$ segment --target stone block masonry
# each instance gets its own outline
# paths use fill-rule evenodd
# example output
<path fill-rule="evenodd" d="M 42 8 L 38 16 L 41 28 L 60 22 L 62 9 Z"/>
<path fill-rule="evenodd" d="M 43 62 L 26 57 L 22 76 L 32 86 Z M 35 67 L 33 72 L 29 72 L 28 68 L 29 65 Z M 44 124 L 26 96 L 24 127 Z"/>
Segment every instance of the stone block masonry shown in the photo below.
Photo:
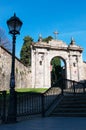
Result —
<path fill-rule="evenodd" d="M 6 49 L 1 46 L 0 47 L 0 91 L 2 90 L 6 90 L 10 88 L 10 79 L 11 65 L 11 59 L 12 61 L 11 57 L 11 53 L 6 50 Z M 19 59 L 15 57 L 15 80 L 16 84 L 15 88 L 27 88 L 31 87 L 31 69 L 30 67 L 26 67 L 21 63 Z"/>

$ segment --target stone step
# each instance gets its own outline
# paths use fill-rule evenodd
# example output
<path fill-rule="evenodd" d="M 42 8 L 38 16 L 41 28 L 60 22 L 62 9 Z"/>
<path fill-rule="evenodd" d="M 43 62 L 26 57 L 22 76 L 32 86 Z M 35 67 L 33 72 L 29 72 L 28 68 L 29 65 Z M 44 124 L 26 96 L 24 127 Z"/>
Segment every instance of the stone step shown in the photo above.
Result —
<path fill-rule="evenodd" d="M 72 106 L 77 104 L 78 105 L 84 105 L 82 104 L 86 105 L 86 100 L 80 100 L 80 99 L 76 101 L 75 100 L 67 101 L 62 101 L 58 104 L 61 106 L 64 105 L 68 106 L 66 105 L 70 106 L 69 105 L 71 106 L 72 104 Z"/>
<path fill-rule="evenodd" d="M 70 96 L 65 96 L 65 99 L 63 100 L 69 100 L 76 99 L 74 100 L 81 99 L 86 99 L 86 96 L 77 96 L 73 97 L 75 96 L 72 96 L 68 97 Z"/>
<path fill-rule="evenodd" d="M 86 95 L 84 96 L 80 95 L 82 96 L 75 96 L 71 95 L 73 96 L 65 96 L 64 100 L 68 100 L 77 99 L 75 100 L 80 99 L 86 99 Z"/>
<path fill-rule="evenodd" d="M 72 108 L 67 107 L 69 108 L 59 108 L 54 110 L 54 112 L 71 112 L 75 111 L 78 112 L 82 111 L 82 112 L 86 111 L 86 108 L 76 108 L 70 107 Z"/>
<path fill-rule="evenodd" d="M 64 96 L 64 97 L 60 102 L 55 108 L 52 112 L 51 115 L 54 116 L 86 116 L 86 95 L 84 96 L 79 95 L 81 96 L 75 96 L 71 95 L 73 96 Z"/>
<path fill-rule="evenodd" d="M 78 113 L 74 112 L 76 113 L 72 112 L 74 113 L 67 113 L 63 112 L 65 113 L 52 113 L 54 114 L 50 116 L 54 116 L 55 118 L 55 116 L 64 117 L 86 117 L 86 112 L 82 113 L 83 112 Z"/>
<path fill-rule="evenodd" d="M 64 104 L 60 105 L 56 108 L 86 108 L 86 104 L 76 104 L 72 105 L 66 104 L 63 105 Z"/>

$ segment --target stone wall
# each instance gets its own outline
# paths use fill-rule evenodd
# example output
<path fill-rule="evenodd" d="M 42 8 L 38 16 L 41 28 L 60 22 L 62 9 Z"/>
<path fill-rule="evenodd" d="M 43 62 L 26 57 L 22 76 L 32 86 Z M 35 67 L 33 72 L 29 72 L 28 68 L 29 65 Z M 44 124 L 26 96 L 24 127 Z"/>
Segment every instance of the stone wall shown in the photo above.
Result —
<path fill-rule="evenodd" d="M 10 53 L 4 48 L 0 46 L 0 90 L 5 90 L 9 89 L 10 79 L 11 65 L 11 53 Z M 14 87 L 19 88 L 27 88 L 31 87 L 31 68 L 28 68 L 23 65 L 17 57 L 15 60 L 15 76 L 16 86 Z"/>

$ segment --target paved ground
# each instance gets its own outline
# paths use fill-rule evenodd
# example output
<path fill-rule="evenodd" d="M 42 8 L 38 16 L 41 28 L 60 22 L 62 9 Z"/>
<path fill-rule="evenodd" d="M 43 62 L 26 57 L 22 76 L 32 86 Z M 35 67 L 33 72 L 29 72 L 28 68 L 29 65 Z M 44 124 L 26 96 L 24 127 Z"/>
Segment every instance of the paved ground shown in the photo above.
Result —
<path fill-rule="evenodd" d="M 0 125 L 0 130 L 86 130 L 86 118 L 82 118 L 66 117 L 67 118 L 63 117 L 48 117 L 46 118 L 40 118 L 32 119 L 24 121 L 19 122 L 15 124 L 6 124 L 4 125 L 5 124 Z"/>

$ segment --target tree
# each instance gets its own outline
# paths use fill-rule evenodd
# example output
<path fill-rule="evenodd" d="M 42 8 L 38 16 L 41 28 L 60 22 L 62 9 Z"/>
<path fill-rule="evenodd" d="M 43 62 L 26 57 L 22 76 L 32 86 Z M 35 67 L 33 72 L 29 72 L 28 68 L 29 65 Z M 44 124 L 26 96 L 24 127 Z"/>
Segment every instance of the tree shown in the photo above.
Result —
<path fill-rule="evenodd" d="M 20 58 L 21 62 L 26 66 L 30 66 L 31 64 L 31 48 L 30 47 L 33 41 L 33 39 L 29 36 L 25 36 L 24 38 L 24 42 L 22 48 L 21 47 Z"/>
<path fill-rule="evenodd" d="M 32 37 L 28 36 L 25 36 L 23 40 L 24 40 L 24 42 L 20 52 L 20 59 L 22 63 L 26 66 L 31 66 L 31 48 L 30 47 L 33 41 Z M 49 37 L 43 39 L 43 41 L 48 43 L 49 41 L 53 39 L 51 36 L 47 36 Z"/>
<path fill-rule="evenodd" d="M 53 39 L 53 37 L 52 36 L 48 36 L 48 37 L 42 39 L 43 42 L 47 42 L 47 43 Z"/>
<path fill-rule="evenodd" d="M 13 50 L 12 49 L 11 43 L 9 39 L 7 37 L 4 30 L 1 28 L 0 29 L 0 46 L 2 46 L 8 50 L 9 51 Z"/>
<path fill-rule="evenodd" d="M 61 70 L 62 72 L 61 66 L 61 62 L 60 58 L 56 57 L 54 57 L 51 62 L 52 67 L 51 76 L 51 83 L 52 87 L 54 85 L 56 85 L 57 81 L 57 80 L 61 78 Z"/>

